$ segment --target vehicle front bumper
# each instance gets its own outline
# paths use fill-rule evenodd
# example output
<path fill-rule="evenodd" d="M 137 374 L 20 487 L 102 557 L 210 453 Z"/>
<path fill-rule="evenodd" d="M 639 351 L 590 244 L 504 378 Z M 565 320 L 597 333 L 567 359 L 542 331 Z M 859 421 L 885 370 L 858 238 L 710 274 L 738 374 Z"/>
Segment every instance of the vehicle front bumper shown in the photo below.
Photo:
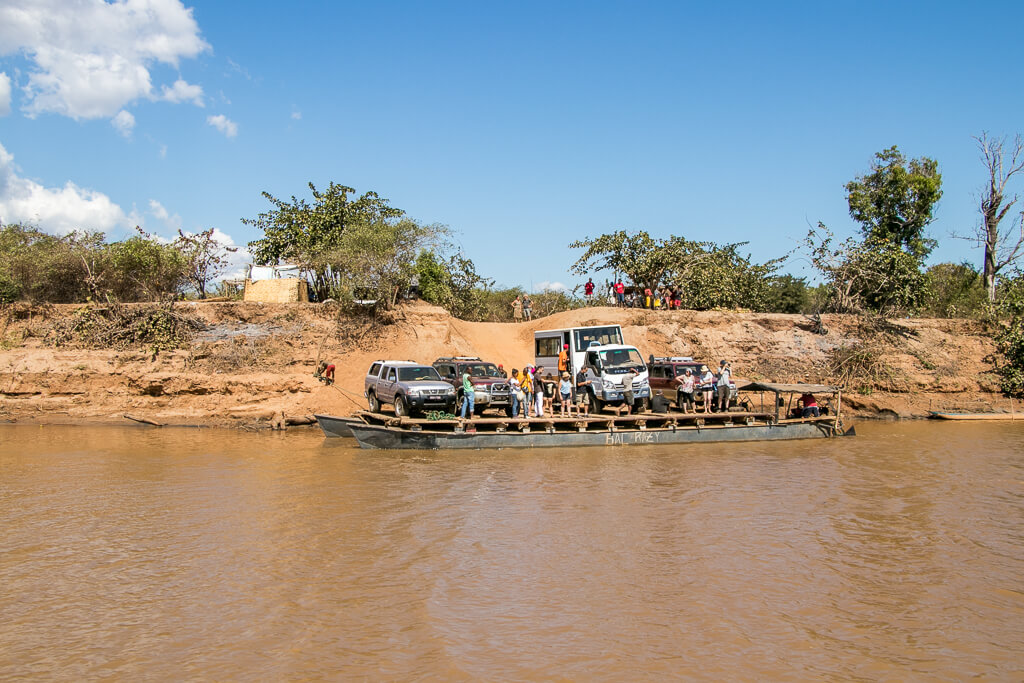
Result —
<path fill-rule="evenodd" d="M 455 405 L 455 395 L 420 395 L 409 394 L 407 398 L 410 408 L 417 410 L 437 410 L 444 409 L 449 412 L 453 412 Z"/>

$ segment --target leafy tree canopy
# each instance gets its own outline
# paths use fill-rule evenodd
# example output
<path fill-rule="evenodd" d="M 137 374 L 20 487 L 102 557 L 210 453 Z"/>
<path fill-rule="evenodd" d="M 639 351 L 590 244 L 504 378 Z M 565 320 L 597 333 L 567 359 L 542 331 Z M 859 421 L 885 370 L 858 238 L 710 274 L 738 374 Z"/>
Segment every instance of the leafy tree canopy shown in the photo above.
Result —
<path fill-rule="evenodd" d="M 936 241 L 925 237 L 925 228 L 933 221 L 936 205 L 942 195 L 941 178 L 936 161 L 925 157 L 909 160 L 894 146 L 876 154 L 870 172 L 846 184 L 850 216 L 860 223 L 864 236 L 876 242 L 892 242 L 921 260 L 933 250 Z"/>
<path fill-rule="evenodd" d="M 756 264 L 738 252 L 746 243 L 719 245 L 712 242 L 700 242 L 673 235 L 665 239 L 654 239 L 645 232 L 630 233 L 621 231 L 573 242 L 570 248 L 585 248 L 585 253 L 572 265 L 572 272 L 579 275 L 610 269 L 622 273 L 635 286 L 654 289 L 668 286 L 679 296 L 684 307 L 701 310 L 718 307 L 742 307 L 763 311 L 767 305 L 771 278 L 780 266 L 782 259 Z"/>
<path fill-rule="evenodd" d="M 298 264 L 312 273 L 314 294 L 324 299 L 340 286 L 339 274 L 332 272 L 329 261 L 342 245 L 342 235 L 352 224 L 371 225 L 386 225 L 404 216 L 404 211 L 393 207 L 375 192 L 369 191 L 354 199 L 349 197 L 356 192 L 353 188 L 331 182 L 325 191 L 319 191 L 311 181 L 309 185 L 313 199 L 312 203 L 292 196 L 291 201 L 283 201 L 266 192 L 261 194 L 275 207 L 253 219 L 242 218 L 243 223 L 260 229 L 265 237 L 249 243 L 256 263 L 262 265 L 277 265 L 283 261 Z"/>

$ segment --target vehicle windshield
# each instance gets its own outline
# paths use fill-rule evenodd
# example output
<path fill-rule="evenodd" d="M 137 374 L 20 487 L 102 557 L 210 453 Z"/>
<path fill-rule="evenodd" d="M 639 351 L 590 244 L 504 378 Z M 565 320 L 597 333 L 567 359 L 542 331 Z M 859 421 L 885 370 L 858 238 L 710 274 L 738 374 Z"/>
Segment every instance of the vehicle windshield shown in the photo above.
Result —
<path fill-rule="evenodd" d="M 432 366 L 417 366 L 413 367 L 399 367 L 398 374 L 399 381 L 414 381 L 433 380 L 440 381 L 441 379 L 438 373 Z"/>
<path fill-rule="evenodd" d="M 574 331 L 576 351 L 585 351 L 589 346 L 591 342 L 596 341 L 603 345 L 622 344 L 623 342 L 621 332 L 619 326 L 611 326 L 607 327 L 594 327 Z"/>
<path fill-rule="evenodd" d="M 645 367 L 643 360 L 639 353 L 636 349 L 617 349 L 613 350 L 599 351 L 599 357 L 603 366 L 607 370 L 619 370 L 636 369 L 641 372 Z"/>
<path fill-rule="evenodd" d="M 492 362 L 475 362 L 464 367 L 469 373 L 469 377 L 505 377 L 498 371 L 498 367 Z"/>

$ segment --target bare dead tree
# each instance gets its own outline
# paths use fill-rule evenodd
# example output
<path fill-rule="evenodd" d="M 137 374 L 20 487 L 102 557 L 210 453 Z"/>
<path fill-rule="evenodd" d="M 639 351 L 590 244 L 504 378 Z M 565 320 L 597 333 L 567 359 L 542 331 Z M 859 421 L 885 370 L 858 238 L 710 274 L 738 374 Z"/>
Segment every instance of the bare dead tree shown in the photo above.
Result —
<path fill-rule="evenodd" d="M 983 277 L 989 300 L 993 301 L 995 297 L 995 277 L 1001 270 L 1015 263 L 1024 253 L 1024 211 L 1016 229 L 1000 233 L 999 225 L 1019 199 L 1018 195 L 1006 196 L 1006 187 L 1012 177 L 1024 170 L 1024 140 L 1019 134 L 1015 137 L 1012 148 L 1004 149 L 1005 138 L 990 138 L 984 131 L 981 136 L 975 137 L 988 174 L 988 184 L 980 200 L 981 221 L 972 240 L 985 247 Z"/>

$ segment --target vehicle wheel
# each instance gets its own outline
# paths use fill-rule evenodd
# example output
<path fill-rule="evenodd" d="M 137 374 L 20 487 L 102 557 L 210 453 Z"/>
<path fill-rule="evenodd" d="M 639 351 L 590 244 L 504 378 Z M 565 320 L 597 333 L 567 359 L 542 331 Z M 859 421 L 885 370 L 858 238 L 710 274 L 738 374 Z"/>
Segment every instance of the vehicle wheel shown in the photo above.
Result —
<path fill-rule="evenodd" d="M 506 416 L 510 418 L 513 417 L 513 409 L 511 405 L 509 405 L 504 408 L 504 412 Z"/>
<path fill-rule="evenodd" d="M 408 405 L 403 397 L 399 395 L 394 399 L 394 411 L 396 416 L 401 417 L 409 417 L 409 410 Z"/>
<path fill-rule="evenodd" d="M 373 392 L 368 393 L 368 404 L 370 412 L 380 412 L 381 408 L 379 400 Z"/>
<path fill-rule="evenodd" d="M 593 411 L 596 415 L 602 413 L 605 405 L 605 402 L 601 399 L 597 397 L 596 393 L 592 393 L 592 399 Z"/>

